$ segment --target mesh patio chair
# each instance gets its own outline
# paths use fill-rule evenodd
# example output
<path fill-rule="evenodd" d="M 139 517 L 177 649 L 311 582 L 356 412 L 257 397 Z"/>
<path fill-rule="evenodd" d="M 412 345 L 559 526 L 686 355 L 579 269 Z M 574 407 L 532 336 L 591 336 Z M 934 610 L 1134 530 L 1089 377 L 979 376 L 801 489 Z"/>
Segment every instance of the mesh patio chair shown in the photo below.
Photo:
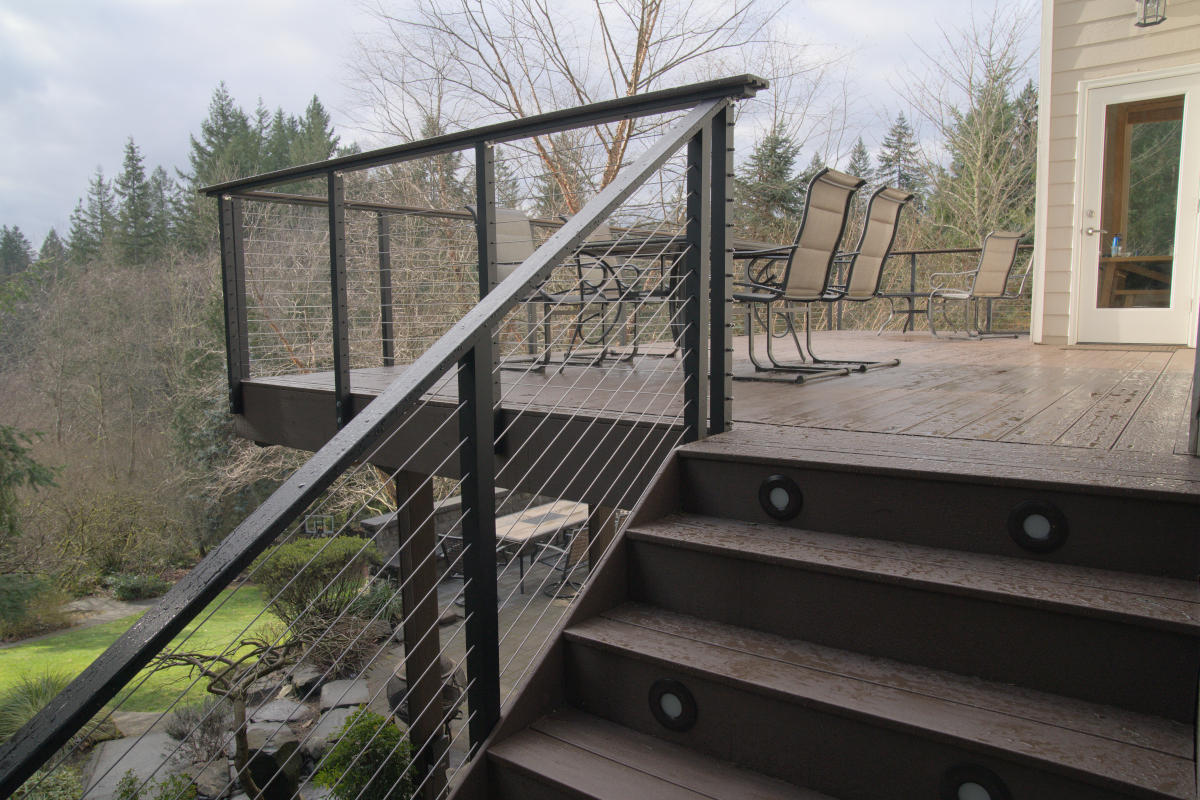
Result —
<path fill-rule="evenodd" d="M 935 325 L 935 307 L 949 327 L 955 327 L 947 309 L 947 301 L 962 301 L 963 323 L 957 329 L 965 332 L 967 337 L 975 339 L 993 337 L 1017 338 L 1017 334 L 996 334 L 981 332 L 978 327 L 979 300 L 1015 299 L 1021 296 L 1029 272 L 1027 268 L 1016 291 L 1009 294 L 1007 287 L 1017 259 L 1017 249 L 1022 233 L 995 231 L 986 236 L 983 244 L 978 265 L 974 270 L 958 272 L 936 273 L 930 276 L 931 289 L 926 309 L 931 333 L 936 337 L 940 336 Z M 957 279 L 964 283 L 969 279 L 969 285 L 956 287 L 951 285 Z"/>
<path fill-rule="evenodd" d="M 748 260 L 745 281 L 738 284 L 751 290 L 734 293 L 734 299 L 745 304 L 750 358 L 757 372 L 778 372 L 797 373 L 799 383 L 807 375 L 848 374 L 850 367 L 819 361 L 811 351 L 810 303 L 835 300 L 844 295 L 831 284 L 838 247 L 846 227 L 850 205 L 856 192 L 866 180 L 827 168 L 817 173 L 809 182 L 802 219 L 793 244 L 789 246 L 737 253 L 736 257 Z M 774 355 L 773 340 L 791 335 L 800 358 L 799 363 L 781 361 Z M 754 338 L 755 316 L 764 324 L 769 365 L 760 363 L 755 353 Z M 795 328 L 795 315 L 802 311 L 805 318 L 805 342 L 801 344 Z M 784 322 L 784 330 L 779 335 L 773 331 L 776 317 Z M 777 277 L 772 276 L 782 262 L 782 273 Z M 746 375 L 743 379 L 774 380 Z"/>
<path fill-rule="evenodd" d="M 846 284 L 832 286 L 828 302 L 846 301 L 865 302 L 876 299 L 880 294 L 884 268 L 894 243 L 901 213 L 915 195 L 895 188 L 882 186 L 871 195 L 865 214 L 863 230 L 855 250 L 838 254 L 834 262 L 844 264 L 847 271 Z M 878 367 L 899 365 L 899 359 L 864 361 L 840 359 L 833 361 L 817 359 L 817 363 L 854 365 L 860 371 Z"/>
<path fill-rule="evenodd" d="M 527 332 L 526 352 L 530 358 L 523 362 L 506 359 L 503 367 L 511 369 L 527 369 L 531 363 L 538 372 L 553 363 L 551 319 L 553 314 L 570 313 L 576 315 L 566 353 L 560 367 L 575 358 L 574 364 L 581 360 L 572 353 L 579 344 L 597 344 L 602 348 L 598 354 L 591 354 L 586 363 L 596 363 L 608 353 L 607 337 L 617 323 L 609 323 L 604 310 L 611 305 L 620 305 L 623 292 L 614 272 L 603 259 L 586 257 L 576 255 L 576 278 L 570 290 L 558 292 L 550 290 L 543 284 L 534 289 L 523 301 L 527 309 Z M 532 220 L 520 210 L 498 207 L 495 211 L 495 240 L 493 244 L 498 280 L 503 281 L 522 263 L 530 257 L 536 248 Z M 588 238 L 599 239 L 612 238 L 606 225 L 602 225 Z M 535 341 L 533 330 L 540 326 L 543 338 L 542 346 Z M 477 213 L 474 205 L 466 206 L 473 216 Z M 543 306 L 540 321 L 536 309 L 538 304 Z"/>

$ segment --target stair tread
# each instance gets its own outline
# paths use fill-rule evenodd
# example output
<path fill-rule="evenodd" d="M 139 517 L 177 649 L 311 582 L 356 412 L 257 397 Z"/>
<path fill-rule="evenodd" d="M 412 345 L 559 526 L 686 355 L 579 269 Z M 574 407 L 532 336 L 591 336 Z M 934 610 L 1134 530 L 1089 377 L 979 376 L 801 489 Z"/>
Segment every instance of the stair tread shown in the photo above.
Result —
<path fill-rule="evenodd" d="M 628 533 L 632 539 L 665 542 L 678 546 L 739 557 L 841 573 L 859 573 L 877 580 L 938 585 L 944 589 L 967 593 L 1003 596 L 1006 602 L 1065 608 L 1191 633 L 1200 633 L 1200 587 L 1194 582 L 996 555 L 976 553 L 765 524 L 681 513 L 631 527 Z"/>
<path fill-rule="evenodd" d="M 984 480 L 995 485 L 1030 485 L 1090 493 L 1173 500 L 1190 503 L 1200 502 L 1200 463 L 1192 457 L 1005 442 L 982 441 L 810 428 L 799 428 L 741 421 L 731 430 L 681 447 L 682 457 L 755 463 L 816 466 L 826 470 L 927 477 L 943 481 L 963 482 Z"/>
<path fill-rule="evenodd" d="M 560 708 L 537 721 L 529 728 L 491 747 L 488 755 L 508 766 L 572 789 L 588 797 L 622 800 L 633 796 L 685 800 L 832 800 L 826 795 L 807 790 L 735 766 L 571 708 Z"/>
<path fill-rule="evenodd" d="M 1193 798 L 1193 743 L 1189 726 L 1134 713 L 879 658 L 875 658 L 700 619 L 636 603 L 629 603 L 566 629 L 568 641 L 604 648 L 759 693 L 939 739 L 956 740 L 992 754 L 1033 763 L 1079 777 L 1092 776 L 1117 787 L 1157 791 L 1178 798 Z"/>

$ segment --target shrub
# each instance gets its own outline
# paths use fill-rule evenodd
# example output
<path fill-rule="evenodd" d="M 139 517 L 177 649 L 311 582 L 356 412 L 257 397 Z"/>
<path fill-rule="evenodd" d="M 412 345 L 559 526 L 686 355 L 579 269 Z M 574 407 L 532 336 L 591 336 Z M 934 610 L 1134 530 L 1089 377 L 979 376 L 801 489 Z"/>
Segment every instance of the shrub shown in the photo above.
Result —
<path fill-rule="evenodd" d="M 62 609 L 68 597 L 46 576 L 24 574 L 0 575 L 0 639 L 15 639 L 54 629 L 65 627 L 70 624 L 70 615 Z"/>
<path fill-rule="evenodd" d="M 38 675 L 22 675 L 16 684 L 0 695 L 0 741 L 5 741 L 41 710 L 71 682 L 73 676 L 60 672 L 48 672 Z M 98 726 L 93 722 L 88 722 L 72 740 L 72 744 L 81 742 L 86 746 L 118 736 L 114 722 L 106 720 Z"/>
<path fill-rule="evenodd" d="M 131 770 L 127 770 L 119 781 L 113 796 L 114 800 L 195 800 L 198 795 L 197 789 L 191 780 L 182 775 L 171 775 L 159 781 L 149 783 L 143 787 L 141 779 Z"/>
<path fill-rule="evenodd" d="M 399 587 L 389 581 L 377 580 L 368 584 L 351 602 L 349 613 L 367 619 L 376 619 L 390 623 L 396 623 L 403 619 L 403 610 Z"/>
<path fill-rule="evenodd" d="M 157 575 L 130 573 L 119 573 L 108 578 L 105 582 L 117 600 L 130 601 L 154 597 L 164 594 L 170 587 L 169 583 Z"/>
<path fill-rule="evenodd" d="M 49 772 L 42 770 L 34 773 L 12 796 L 12 800 L 77 800 L 83 795 L 83 788 L 79 774 L 73 768 L 61 766 Z"/>
<path fill-rule="evenodd" d="M 165 724 L 165 732 L 179 741 L 181 754 L 193 763 L 205 763 L 222 755 L 230 731 L 233 727 L 233 717 L 230 703 L 221 697 L 208 696 L 201 704 L 178 707 Z"/>
<path fill-rule="evenodd" d="M 374 544 L 361 537 L 323 537 L 300 539 L 270 548 L 256 559 L 252 567 L 254 578 L 271 598 L 272 611 L 287 623 L 298 620 L 312 602 L 314 611 L 337 614 L 357 596 L 365 579 L 365 571 L 368 565 L 378 566 L 382 561 L 379 552 Z"/>
<path fill-rule="evenodd" d="M 388 719 L 375 713 L 360 709 L 347 720 L 314 780 L 317 785 L 331 790 L 330 796 L 339 800 L 410 800 L 413 791 L 411 775 L 408 769 L 411 759 L 410 745 L 399 729 Z"/>

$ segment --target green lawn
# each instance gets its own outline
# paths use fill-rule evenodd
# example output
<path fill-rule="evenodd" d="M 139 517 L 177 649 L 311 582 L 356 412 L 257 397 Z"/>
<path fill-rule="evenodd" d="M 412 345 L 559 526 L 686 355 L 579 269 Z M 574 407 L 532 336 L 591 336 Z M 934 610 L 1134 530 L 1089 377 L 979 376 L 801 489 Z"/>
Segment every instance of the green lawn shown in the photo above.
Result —
<path fill-rule="evenodd" d="M 14 685 L 22 675 L 51 671 L 78 674 L 142 615 L 136 614 L 129 617 L 89 628 L 55 634 L 34 642 L 0 650 L 0 693 Z M 248 586 L 241 589 L 210 619 L 205 622 L 185 646 L 187 651 L 219 652 L 241 635 L 242 630 L 263 609 L 264 599 L 260 589 Z M 173 668 L 155 673 L 121 708 L 130 711 L 159 711 L 165 709 L 192 682 L 185 668 Z M 196 685 L 188 694 L 197 699 L 204 695 L 204 685 Z M 273 622 L 275 618 L 267 613 L 254 626 Z M 180 638 L 197 629 L 194 623 L 186 629 Z M 214 604 L 226 599 L 227 590 Z M 132 683 L 137 684 L 144 675 L 139 675 Z"/>

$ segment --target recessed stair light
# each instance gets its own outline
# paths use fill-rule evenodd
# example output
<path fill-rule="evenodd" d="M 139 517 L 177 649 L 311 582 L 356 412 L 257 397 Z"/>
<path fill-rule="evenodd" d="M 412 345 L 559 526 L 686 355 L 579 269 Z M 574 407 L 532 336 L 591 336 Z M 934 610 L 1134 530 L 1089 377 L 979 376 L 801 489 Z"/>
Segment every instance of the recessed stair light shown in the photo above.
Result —
<path fill-rule="evenodd" d="M 940 796 L 941 800 L 1012 800 L 1012 796 L 1006 785 L 996 773 L 982 766 L 971 764 L 964 764 L 948 769 L 942 778 Z"/>
<path fill-rule="evenodd" d="M 1008 517 L 1008 530 L 1014 541 L 1024 549 L 1038 553 L 1046 553 L 1056 550 L 1064 544 L 1068 536 L 1069 528 L 1065 515 L 1054 505 L 1045 501 L 1029 501 L 1020 504 L 1013 508 Z"/>
<path fill-rule="evenodd" d="M 671 679 L 659 679 L 652 684 L 649 694 L 649 706 L 654 717 L 662 726 L 675 731 L 686 731 L 695 724 L 698 714 L 697 704 L 693 695 L 681 682 Z"/>
<path fill-rule="evenodd" d="M 777 520 L 787 520 L 796 516 L 800 511 L 803 505 L 803 496 L 800 489 L 793 480 L 783 475 L 770 475 L 760 486 L 758 496 L 760 504 L 766 513 Z"/>

